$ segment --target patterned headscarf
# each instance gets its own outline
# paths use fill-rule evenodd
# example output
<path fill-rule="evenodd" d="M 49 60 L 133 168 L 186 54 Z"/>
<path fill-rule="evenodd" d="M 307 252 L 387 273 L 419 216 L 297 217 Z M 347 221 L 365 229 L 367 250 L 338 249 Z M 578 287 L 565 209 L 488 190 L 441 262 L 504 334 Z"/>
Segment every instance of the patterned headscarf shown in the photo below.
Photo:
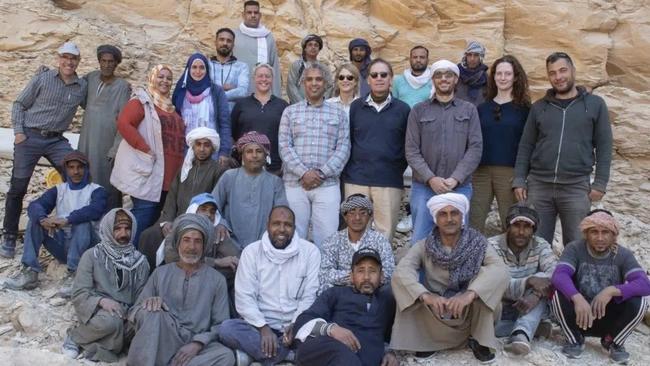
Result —
<path fill-rule="evenodd" d="M 371 201 L 363 194 L 353 194 L 344 200 L 340 207 L 341 214 L 344 215 L 353 209 L 359 208 L 367 210 L 370 215 L 373 211 L 373 206 Z"/>
<path fill-rule="evenodd" d="M 271 145 L 269 140 L 267 136 L 263 134 L 256 131 L 250 131 L 245 134 L 238 139 L 236 143 L 236 147 L 237 151 L 241 154 L 245 146 L 251 143 L 259 144 L 265 151 L 268 156 L 270 153 L 270 149 Z"/>
<path fill-rule="evenodd" d="M 135 217 L 130 211 L 120 208 L 114 208 L 105 215 L 100 222 L 99 227 L 100 242 L 93 249 L 93 256 L 103 263 L 106 269 L 113 277 L 115 286 L 120 290 L 131 284 L 138 282 L 139 279 L 146 278 L 149 273 L 149 266 L 145 256 L 135 249 L 133 242 L 133 237 L 137 229 L 137 223 Z M 128 244 L 124 245 L 117 242 L 113 235 L 113 229 L 116 224 L 130 221 L 131 227 L 131 238 Z M 122 284 L 119 283 L 119 278 L 118 271 L 122 271 Z"/>
<path fill-rule="evenodd" d="M 151 96 L 154 105 L 166 112 L 171 113 L 175 112 L 175 108 L 172 102 L 170 96 L 170 92 L 166 95 L 161 94 L 156 87 L 156 81 L 158 74 L 161 70 L 166 69 L 173 75 L 171 67 L 163 64 L 160 64 L 154 67 L 153 67 L 149 74 L 147 91 Z"/>
<path fill-rule="evenodd" d="M 602 211 L 599 211 L 585 217 L 580 224 L 580 230 L 584 233 L 588 230 L 592 228 L 599 227 L 603 227 L 612 232 L 617 237 L 619 233 L 619 225 L 616 220 L 612 215 Z"/>

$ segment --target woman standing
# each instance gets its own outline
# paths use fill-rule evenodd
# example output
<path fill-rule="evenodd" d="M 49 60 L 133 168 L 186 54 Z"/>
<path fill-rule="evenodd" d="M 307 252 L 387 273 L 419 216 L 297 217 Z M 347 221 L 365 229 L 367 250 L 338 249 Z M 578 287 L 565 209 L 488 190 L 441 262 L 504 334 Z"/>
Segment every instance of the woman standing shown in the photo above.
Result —
<path fill-rule="evenodd" d="M 185 125 L 181 117 L 176 112 L 170 98 L 172 79 L 172 71 L 168 65 L 157 65 L 150 71 L 147 88 L 136 88 L 132 98 L 125 106 L 118 118 L 118 129 L 123 138 L 119 146 L 111 176 L 111 183 L 123 193 L 131 196 L 133 207 L 131 211 L 136 218 L 137 228 L 133 243 L 137 246 L 140 233 L 154 223 L 160 214 L 161 207 L 173 178 L 181 166 L 184 158 L 185 142 Z"/>
<path fill-rule="evenodd" d="M 350 104 L 359 97 L 360 93 L 360 84 L 359 86 L 360 75 L 357 68 L 349 62 L 338 67 L 335 73 L 335 84 L 333 93 L 334 97 L 327 99 L 327 102 L 336 103 L 340 105 L 345 111 L 349 117 Z"/>
<path fill-rule="evenodd" d="M 218 152 L 213 157 L 218 157 L 222 166 L 228 163 L 232 144 L 231 127 L 228 102 L 226 95 L 222 87 L 212 82 L 209 73 L 209 61 L 205 56 L 199 53 L 195 53 L 188 58 L 184 72 L 177 82 L 172 99 L 177 113 L 181 115 L 186 126 L 185 130 L 186 134 L 198 127 L 208 127 L 218 132 L 221 142 L 221 146 Z"/>
<path fill-rule="evenodd" d="M 273 76 L 273 70 L 271 66 L 267 64 L 261 64 L 256 66 L 253 72 L 253 78 L 255 86 L 255 90 L 253 94 L 237 101 L 232 111 L 231 118 L 233 129 L 233 139 L 236 141 L 246 133 L 252 131 L 256 131 L 268 137 L 271 144 L 270 163 L 267 167 L 268 171 L 277 175 L 281 174 L 282 162 L 279 155 L 278 146 L 278 136 L 279 126 L 283 111 L 289 105 L 286 101 L 272 94 Z"/>
<path fill-rule="evenodd" d="M 514 56 L 506 55 L 496 60 L 491 67 L 488 82 L 488 100 L 477 107 L 481 124 L 483 140 L 483 150 L 481 162 L 473 176 L 472 181 L 474 192 L 471 202 L 470 221 L 471 226 L 485 233 L 485 221 L 490 210 L 492 201 L 496 197 L 503 232 L 507 225 L 505 221 L 509 207 L 516 202 L 512 190 L 513 171 L 519 143 L 530 108 L 530 98 L 527 77 L 523 68 L 519 62 Z"/>

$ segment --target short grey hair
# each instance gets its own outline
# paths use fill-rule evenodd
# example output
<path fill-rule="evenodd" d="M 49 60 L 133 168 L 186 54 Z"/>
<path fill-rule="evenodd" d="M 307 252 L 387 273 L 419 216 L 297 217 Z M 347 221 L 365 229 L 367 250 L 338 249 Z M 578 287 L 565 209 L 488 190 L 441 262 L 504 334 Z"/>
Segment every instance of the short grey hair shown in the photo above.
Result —
<path fill-rule="evenodd" d="M 272 77 L 274 77 L 273 69 L 272 66 L 267 63 L 258 63 L 253 70 L 253 76 L 256 75 L 257 70 L 261 68 L 265 68 L 269 70 L 271 74 Z"/>
<path fill-rule="evenodd" d="M 317 62 L 309 62 L 305 63 L 304 69 L 301 75 L 299 83 L 301 85 L 303 85 L 305 80 L 305 76 L 308 70 L 315 69 L 319 70 L 324 81 L 324 89 L 327 90 L 331 86 L 332 82 L 329 77 L 330 73 L 328 69 L 325 65 L 321 63 L 316 61 Z"/>

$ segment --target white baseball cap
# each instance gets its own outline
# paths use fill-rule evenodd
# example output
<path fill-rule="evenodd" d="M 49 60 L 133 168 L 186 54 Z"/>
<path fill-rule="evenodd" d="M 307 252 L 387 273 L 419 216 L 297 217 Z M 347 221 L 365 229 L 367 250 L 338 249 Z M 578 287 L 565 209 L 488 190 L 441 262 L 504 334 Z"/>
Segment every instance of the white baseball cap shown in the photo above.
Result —
<path fill-rule="evenodd" d="M 59 55 L 68 54 L 70 54 L 78 56 L 80 55 L 80 51 L 76 44 L 68 41 L 63 44 L 63 45 L 59 47 L 57 51 Z"/>

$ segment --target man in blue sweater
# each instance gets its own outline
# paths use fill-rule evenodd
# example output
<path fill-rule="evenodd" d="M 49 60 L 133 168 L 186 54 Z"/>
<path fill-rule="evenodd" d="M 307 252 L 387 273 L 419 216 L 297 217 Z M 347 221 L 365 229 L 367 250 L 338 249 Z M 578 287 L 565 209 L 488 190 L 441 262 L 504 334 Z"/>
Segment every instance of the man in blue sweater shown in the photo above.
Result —
<path fill-rule="evenodd" d="M 345 196 L 348 197 L 353 194 L 362 194 L 370 198 L 374 207 L 374 221 L 376 229 L 383 234 L 391 241 L 398 221 L 403 189 L 403 174 L 407 166 L 405 154 L 405 139 L 410 106 L 390 94 L 393 75 L 392 66 L 386 61 L 378 57 L 369 64 L 368 82 L 370 87 L 370 93 L 365 97 L 355 100 L 350 106 L 350 130 L 351 150 L 350 157 L 340 177 L 344 183 Z"/>
<path fill-rule="evenodd" d="M 21 272 L 16 276 L 7 280 L 4 286 L 16 290 L 28 290 L 38 287 L 38 273 L 43 271 L 39 261 L 39 251 L 42 244 L 60 263 L 66 263 L 70 274 L 59 294 L 65 297 L 70 295 L 72 280 L 81 256 L 91 245 L 97 242 L 96 223 L 105 213 L 107 206 L 107 192 L 103 187 L 90 181 L 89 165 L 86 156 L 78 151 L 73 151 L 64 157 L 62 164 L 65 175 L 65 182 L 47 190 L 44 194 L 29 205 L 27 211 L 29 219 L 24 239 L 24 251 L 21 260 L 24 266 Z"/>
<path fill-rule="evenodd" d="M 297 329 L 295 340 L 302 342 L 297 347 L 296 361 L 298 365 L 320 366 L 333 365 L 360 366 L 397 366 L 399 362 L 392 351 L 385 352 L 384 342 L 389 340 L 395 311 L 395 301 L 389 287 L 379 288 L 382 276 L 382 265 L 379 253 L 372 248 L 361 248 L 353 255 L 351 274 L 352 286 L 338 286 L 330 288 L 318 297 L 312 306 L 298 317 L 293 329 Z"/>

